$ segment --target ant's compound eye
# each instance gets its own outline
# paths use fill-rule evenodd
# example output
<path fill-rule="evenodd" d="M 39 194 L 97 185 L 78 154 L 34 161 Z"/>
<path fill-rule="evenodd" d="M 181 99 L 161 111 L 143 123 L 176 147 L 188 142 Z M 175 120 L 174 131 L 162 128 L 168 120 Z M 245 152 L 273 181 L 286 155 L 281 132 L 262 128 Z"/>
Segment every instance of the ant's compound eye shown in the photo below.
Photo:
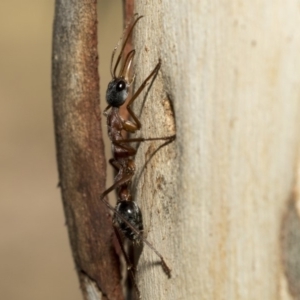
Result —
<path fill-rule="evenodd" d="M 125 81 L 121 80 L 117 83 L 116 88 L 116 90 L 119 92 L 125 89 L 126 88 L 126 84 Z"/>

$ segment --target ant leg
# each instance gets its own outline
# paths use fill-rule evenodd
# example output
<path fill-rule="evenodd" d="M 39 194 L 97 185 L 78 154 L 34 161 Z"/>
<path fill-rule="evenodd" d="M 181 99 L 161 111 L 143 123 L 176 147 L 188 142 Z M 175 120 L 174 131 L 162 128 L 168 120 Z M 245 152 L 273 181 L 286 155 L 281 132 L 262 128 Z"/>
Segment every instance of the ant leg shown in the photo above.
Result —
<path fill-rule="evenodd" d="M 117 227 L 115 226 L 114 225 L 114 229 L 119 243 L 125 259 L 127 265 L 127 269 L 129 270 L 133 270 L 136 271 L 135 268 L 130 261 L 130 260 L 124 248 L 122 239 L 119 231 Z"/>
<path fill-rule="evenodd" d="M 175 140 L 176 136 L 177 135 L 171 135 L 173 136 L 154 138 L 142 138 L 144 137 L 136 138 L 132 138 L 120 140 L 116 140 L 112 141 L 112 144 L 117 147 L 125 151 L 126 151 L 126 156 L 135 156 L 137 151 L 137 150 L 133 148 L 130 146 L 125 145 L 126 143 L 137 142 L 155 141 L 158 140 L 163 140 L 167 141 L 162 145 L 168 145 L 166 144 L 170 143 Z M 117 164 L 117 161 L 112 158 L 112 159 L 109 160 L 109 162 L 118 172 L 119 168 L 114 164 Z"/>
<path fill-rule="evenodd" d="M 111 107 L 112 106 L 108 105 L 103 112 L 103 115 L 106 116 L 107 116 L 108 112 L 108 111 Z"/>
<path fill-rule="evenodd" d="M 116 234 L 120 247 L 125 259 L 127 265 L 127 269 L 129 272 L 131 279 L 133 285 L 136 291 L 138 298 L 141 299 L 141 297 L 139 289 L 137 285 L 134 272 L 136 271 L 134 266 L 132 265 L 126 252 L 124 248 L 122 239 L 119 231 L 117 227 L 114 225 L 115 234 Z"/>
<path fill-rule="evenodd" d="M 118 172 L 120 168 L 121 165 L 113 158 L 109 159 L 109 162 L 112 167 Z"/>
<path fill-rule="evenodd" d="M 171 270 L 166 263 L 162 255 L 158 252 L 154 246 L 143 237 L 142 232 L 138 230 L 131 224 L 128 221 L 123 215 L 116 211 L 114 207 L 109 204 L 104 198 L 105 195 L 100 197 L 101 200 L 110 210 L 114 211 L 115 215 L 123 221 L 134 233 L 138 235 L 140 240 L 145 243 L 148 247 L 152 249 L 160 259 L 163 270 L 170 279 L 171 276 Z M 106 191 L 102 194 L 103 195 Z"/>
<path fill-rule="evenodd" d="M 107 205 L 108 204 L 109 206 L 107 207 L 111 208 L 113 206 L 110 206 L 108 202 L 105 199 L 104 201 L 104 197 L 110 193 L 112 191 L 116 189 L 122 185 L 130 181 L 133 175 L 134 174 L 130 174 L 126 176 L 125 176 L 119 180 L 114 183 L 111 187 L 106 190 L 101 194 L 100 199 L 102 201 Z M 113 208 L 112 210 L 114 210 Z"/>
<path fill-rule="evenodd" d="M 135 123 L 134 125 L 136 126 L 136 130 L 138 130 L 141 128 L 141 124 L 138 118 L 135 114 L 130 107 L 134 100 L 138 97 L 149 81 L 153 76 L 157 74 L 160 68 L 161 64 L 161 60 L 160 59 L 158 63 L 150 74 L 144 81 L 139 88 L 131 98 L 128 103 L 126 107 L 130 115 L 133 119 Z M 126 130 L 126 121 L 124 124 L 124 130 Z"/>
<path fill-rule="evenodd" d="M 166 140 L 171 142 L 176 139 L 176 135 L 172 135 L 172 136 L 165 137 L 151 138 L 142 138 L 144 137 L 134 138 L 126 139 L 122 140 L 112 141 L 113 144 L 120 147 L 124 147 L 125 148 L 122 144 L 122 143 L 139 142 L 151 141 L 158 140 Z"/>

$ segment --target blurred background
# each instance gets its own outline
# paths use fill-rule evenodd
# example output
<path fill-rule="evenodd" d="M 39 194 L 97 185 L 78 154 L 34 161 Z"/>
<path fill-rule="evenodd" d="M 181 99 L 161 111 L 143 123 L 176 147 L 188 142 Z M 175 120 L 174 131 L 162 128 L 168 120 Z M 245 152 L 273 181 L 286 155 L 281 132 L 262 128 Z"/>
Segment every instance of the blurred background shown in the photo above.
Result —
<path fill-rule="evenodd" d="M 51 58 L 52 26 L 54 14 L 54 1 L 45 1 L 35 0 L 29 1 L 1 0 L 0 21 L 0 174 L 0 300 L 34 300 L 38 299 L 49 300 L 78 300 L 82 298 L 69 244 L 60 195 L 60 191 L 57 187 L 58 177 L 56 162 L 51 97 Z M 109 69 L 110 55 L 122 32 L 122 1 L 98 0 L 98 42 L 100 69 L 101 104 L 105 106 L 104 92 L 110 77 Z M 110 147 L 105 146 L 109 156 Z"/>

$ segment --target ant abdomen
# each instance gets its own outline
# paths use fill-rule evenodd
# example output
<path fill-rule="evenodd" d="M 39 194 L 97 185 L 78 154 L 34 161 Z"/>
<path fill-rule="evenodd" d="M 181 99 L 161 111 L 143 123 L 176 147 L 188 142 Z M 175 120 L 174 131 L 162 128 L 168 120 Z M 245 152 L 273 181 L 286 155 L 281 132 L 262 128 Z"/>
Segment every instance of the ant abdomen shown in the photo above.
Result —
<path fill-rule="evenodd" d="M 116 209 L 117 213 L 118 213 L 123 216 L 126 221 L 131 224 L 134 228 L 138 230 L 138 232 L 142 232 L 143 230 L 142 214 L 140 209 L 137 204 L 133 201 L 122 201 L 117 204 Z M 116 220 L 118 224 L 120 229 L 125 236 L 132 241 L 139 241 L 140 237 L 140 234 L 137 234 L 137 231 L 133 231 L 126 223 L 115 214 L 115 220 Z"/>

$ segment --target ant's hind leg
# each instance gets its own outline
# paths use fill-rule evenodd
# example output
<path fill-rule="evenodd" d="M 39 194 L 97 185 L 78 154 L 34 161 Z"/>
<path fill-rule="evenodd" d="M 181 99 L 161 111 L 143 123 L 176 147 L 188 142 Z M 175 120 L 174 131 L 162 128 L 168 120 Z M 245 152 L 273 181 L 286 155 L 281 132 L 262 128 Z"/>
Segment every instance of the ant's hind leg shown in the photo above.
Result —
<path fill-rule="evenodd" d="M 121 144 L 123 143 L 140 142 L 153 141 L 160 140 L 164 140 L 168 142 L 169 143 L 175 140 L 176 136 L 177 135 L 173 135 L 171 136 L 164 137 L 150 138 L 145 138 L 141 137 L 137 138 L 132 138 L 115 141 L 113 143 L 118 146 L 120 147 L 124 147 L 124 148 L 126 147 Z"/>
<path fill-rule="evenodd" d="M 123 177 L 117 181 L 109 188 L 104 191 L 100 196 L 100 200 L 104 202 L 108 208 L 114 211 L 114 208 L 104 199 L 106 195 L 107 195 L 112 191 L 116 189 L 126 183 L 130 181 L 133 175 L 134 174 L 130 174 Z"/>
<path fill-rule="evenodd" d="M 160 262 L 163 270 L 168 277 L 170 278 L 171 276 L 171 270 L 168 266 L 163 257 L 153 245 L 148 240 L 143 237 L 142 232 L 133 226 L 123 215 L 118 212 L 106 201 L 102 199 L 101 199 L 107 206 L 110 209 L 114 211 L 116 216 L 120 219 L 137 235 L 138 235 L 140 241 L 144 243 L 155 252 L 156 255 L 160 258 Z"/>
<path fill-rule="evenodd" d="M 115 215 L 125 223 L 134 233 L 138 235 L 140 240 L 145 243 L 148 247 L 152 249 L 160 259 L 161 261 L 161 265 L 164 271 L 169 278 L 171 277 L 171 270 L 166 263 L 162 255 L 157 251 L 155 247 L 142 236 L 142 232 L 140 231 L 131 224 L 123 215 L 116 211 L 114 207 L 110 205 L 108 201 L 104 199 L 107 194 L 118 187 L 127 182 L 132 178 L 132 175 L 131 175 L 121 179 L 108 189 L 100 196 L 100 200 L 111 210 L 114 211 Z"/>
<path fill-rule="evenodd" d="M 136 270 L 132 263 L 131 263 L 129 258 L 125 250 L 123 243 L 118 227 L 115 224 L 114 227 L 115 233 L 117 238 L 122 252 L 125 259 L 127 265 L 127 269 L 129 272 L 131 279 L 133 285 L 139 299 L 141 298 L 139 289 L 138 288 L 135 277 L 135 274 Z"/>

